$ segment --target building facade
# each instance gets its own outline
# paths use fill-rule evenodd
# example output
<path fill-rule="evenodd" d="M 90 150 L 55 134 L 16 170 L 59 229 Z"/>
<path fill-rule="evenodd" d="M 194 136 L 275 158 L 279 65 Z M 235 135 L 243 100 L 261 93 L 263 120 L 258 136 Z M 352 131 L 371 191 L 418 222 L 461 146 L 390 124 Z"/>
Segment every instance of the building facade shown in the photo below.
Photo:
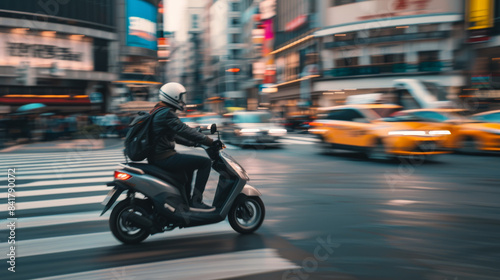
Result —
<path fill-rule="evenodd" d="M 161 84 L 158 66 L 158 23 L 164 19 L 162 13 L 163 8 L 158 6 L 159 0 L 116 0 L 117 10 L 116 22 L 119 40 L 118 42 L 119 58 L 118 62 L 119 66 L 118 70 L 119 78 L 114 81 L 113 101 L 112 110 L 119 110 L 119 106 L 124 103 L 132 101 L 157 101 L 158 89 Z"/>
<path fill-rule="evenodd" d="M 275 92 L 269 94 L 272 109 L 281 116 L 298 113 L 309 108 L 314 105 L 314 97 L 311 93 L 311 84 L 318 73 L 318 44 L 316 39 L 313 34 L 319 27 L 317 8 L 317 3 L 325 1 L 289 0 L 276 0 L 276 17 L 273 22 L 274 30 L 274 50 L 268 54 L 273 56 L 276 69 L 275 88 Z"/>
<path fill-rule="evenodd" d="M 118 60 L 116 12 L 115 0 L 67 1 L 45 1 L 28 0 L 24 1 L 0 1 L 0 68 L 0 112 L 5 113 L 14 112 L 19 106 L 29 103 L 43 103 L 51 110 L 61 113 L 100 112 L 107 110 L 111 101 L 112 81 L 116 80 L 119 66 L 116 62 Z"/>
<path fill-rule="evenodd" d="M 318 99 L 318 106 L 328 106 L 342 104 L 349 95 L 389 91 L 394 87 L 393 83 L 395 79 L 408 78 L 435 82 L 447 88 L 449 93 L 458 94 L 466 83 L 464 74 L 465 66 L 469 62 L 466 55 L 467 51 L 464 40 L 464 5 L 463 1 L 447 0 L 429 0 L 417 1 L 395 0 L 380 0 L 350 1 L 336 0 L 334 1 L 322 1 L 319 10 L 326 11 L 320 15 L 323 28 L 313 33 L 319 40 L 321 56 L 321 77 L 314 80 L 312 92 Z"/>
<path fill-rule="evenodd" d="M 466 65 L 467 69 L 466 82 L 467 86 L 462 93 L 462 95 L 470 109 L 475 110 L 498 109 L 500 106 L 500 6 L 500 0 L 476 1 L 467 0 L 465 13 L 466 29 L 466 35 L 465 40 L 468 53 L 467 57 L 471 62 Z M 473 98 L 470 100 L 466 99 Z"/>
<path fill-rule="evenodd" d="M 243 55 L 243 49 L 245 46 L 243 42 L 241 15 L 241 1 L 237 0 L 219 0 L 215 1 L 207 1 L 206 12 L 204 15 L 205 28 L 204 33 L 209 34 L 204 39 L 205 63 L 203 73 L 204 80 L 206 84 L 206 96 L 210 103 L 215 100 L 219 109 L 221 100 L 224 102 L 223 107 L 241 107 L 246 108 L 247 104 L 247 97 L 244 90 L 240 89 L 240 83 L 244 79 L 242 66 L 245 62 Z"/>

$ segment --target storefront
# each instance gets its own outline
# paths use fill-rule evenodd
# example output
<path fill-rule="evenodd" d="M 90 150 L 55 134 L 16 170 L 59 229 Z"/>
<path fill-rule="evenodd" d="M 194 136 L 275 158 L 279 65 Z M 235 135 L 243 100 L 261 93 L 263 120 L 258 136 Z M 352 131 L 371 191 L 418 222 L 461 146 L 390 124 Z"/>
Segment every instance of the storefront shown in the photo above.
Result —
<path fill-rule="evenodd" d="M 31 103 L 41 103 L 46 105 L 46 110 L 58 114 L 99 113 L 106 111 L 109 100 L 111 81 L 116 80 L 117 76 L 112 71 L 112 61 L 116 61 L 117 48 L 113 49 L 113 42 L 117 40 L 117 35 L 114 31 L 114 22 L 109 20 L 106 16 L 88 18 L 88 14 L 65 14 L 70 9 L 76 8 L 76 3 L 67 3 L 65 9 L 60 9 L 58 13 L 47 16 L 46 12 L 40 12 L 40 16 L 18 17 L 37 8 L 37 4 L 22 6 L 13 4 L 9 1 L 2 1 L 0 19 L 0 103 L 5 113 L 14 113 L 20 106 Z M 88 6 L 98 5 L 108 16 L 114 15 L 112 1 L 89 1 Z"/>

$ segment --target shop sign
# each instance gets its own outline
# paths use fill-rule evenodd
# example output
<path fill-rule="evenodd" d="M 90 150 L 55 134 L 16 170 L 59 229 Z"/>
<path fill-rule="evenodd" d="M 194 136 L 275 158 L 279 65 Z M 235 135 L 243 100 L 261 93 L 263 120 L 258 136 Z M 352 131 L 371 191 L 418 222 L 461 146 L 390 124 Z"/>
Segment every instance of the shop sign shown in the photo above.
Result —
<path fill-rule="evenodd" d="M 147 48 L 153 50 L 157 50 L 156 26 L 157 16 L 157 10 L 154 5 L 146 1 L 140 0 L 126 0 L 127 10 L 127 16 L 126 23 L 127 29 L 126 42 L 127 46 Z"/>
<path fill-rule="evenodd" d="M 468 29 L 473 30 L 484 29 L 493 27 L 493 0 L 468 0 L 467 11 Z"/>
<path fill-rule="evenodd" d="M 276 0 L 264 0 L 260 2 L 259 7 L 261 14 L 261 20 L 263 20 L 271 18 L 275 16 L 276 14 Z"/>
<path fill-rule="evenodd" d="M 44 67 L 49 68 L 56 64 L 62 69 L 85 70 L 89 71 L 93 70 L 93 60 L 92 43 L 88 41 L 74 40 L 40 36 L 35 36 L 19 34 L 12 34 L 2 33 L 0 36 L 0 65 L 4 65 L 16 66 L 26 61 L 30 61 L 30 66 L 35 67 Z"/>
<path fill-rule="evenodd" d="M 304 25 L 307 21 L 308 16 L 304 14 L 302 15 L 300 15 L 285 25 L 285 31 L 293 31 Z"/>
<path fill-rule="evenodd" d="M 433 13 L 446 12 L 449 8 L 449 0 L 445 1 L 441 0 L 377 0 L 376 3 L 375 13 L 359 17 L 359 20 L 370 20 L 380 18 L 387 18 L 394 17 L 415 15 L 422 14 L 429 14 Z"/>

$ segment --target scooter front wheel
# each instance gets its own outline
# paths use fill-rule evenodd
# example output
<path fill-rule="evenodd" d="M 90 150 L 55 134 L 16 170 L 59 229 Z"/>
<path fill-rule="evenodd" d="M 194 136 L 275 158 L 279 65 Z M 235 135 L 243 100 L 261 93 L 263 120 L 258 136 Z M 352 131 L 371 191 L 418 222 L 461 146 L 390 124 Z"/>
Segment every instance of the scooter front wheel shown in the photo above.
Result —
<path fill-rule="evenodd" d="M 265 208 L 262 200 L 258 197 L 241 195 L 235 202 L 231 208 L 228 215 L 228 219 L 231 226 L 234 230 L 240 233 L 245 234 L 251 233 L 258 229 L 263 222 L 265 215 Z"/>
<path fill-rule="evenodd" d="M 133 212 L 141 216 L 146 216 L 148 213 L 146 209 L 148 209 L 146 203 L 131 204 L 129 200 L 124 200 L 117 204 L 114 208 L 110 216 L 109 223 L 110 228 L 114 236 L 120 241 L 126 244 L 134 244 L 139 243 L 145 239 L 151 234 L 145 229 L 139 228 L 133 225 L 125 219 L 124 214 L 128 212 Z"/>

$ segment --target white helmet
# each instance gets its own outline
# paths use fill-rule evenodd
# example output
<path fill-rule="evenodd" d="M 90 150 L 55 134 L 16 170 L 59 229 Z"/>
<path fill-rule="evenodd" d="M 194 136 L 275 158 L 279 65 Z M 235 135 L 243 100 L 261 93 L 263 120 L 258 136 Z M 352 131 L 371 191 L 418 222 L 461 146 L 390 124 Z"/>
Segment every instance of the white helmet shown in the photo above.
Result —
<path fill-rule="evenodd" d="M 171 105 L 175 108 L 179 110 L 184 111 L 186 106 L 186 91 L 185 87 L 178 83 L 174 82 L 169 83 L 165 84 L 159 89 L 159 99 L 164 102 Z"/>

